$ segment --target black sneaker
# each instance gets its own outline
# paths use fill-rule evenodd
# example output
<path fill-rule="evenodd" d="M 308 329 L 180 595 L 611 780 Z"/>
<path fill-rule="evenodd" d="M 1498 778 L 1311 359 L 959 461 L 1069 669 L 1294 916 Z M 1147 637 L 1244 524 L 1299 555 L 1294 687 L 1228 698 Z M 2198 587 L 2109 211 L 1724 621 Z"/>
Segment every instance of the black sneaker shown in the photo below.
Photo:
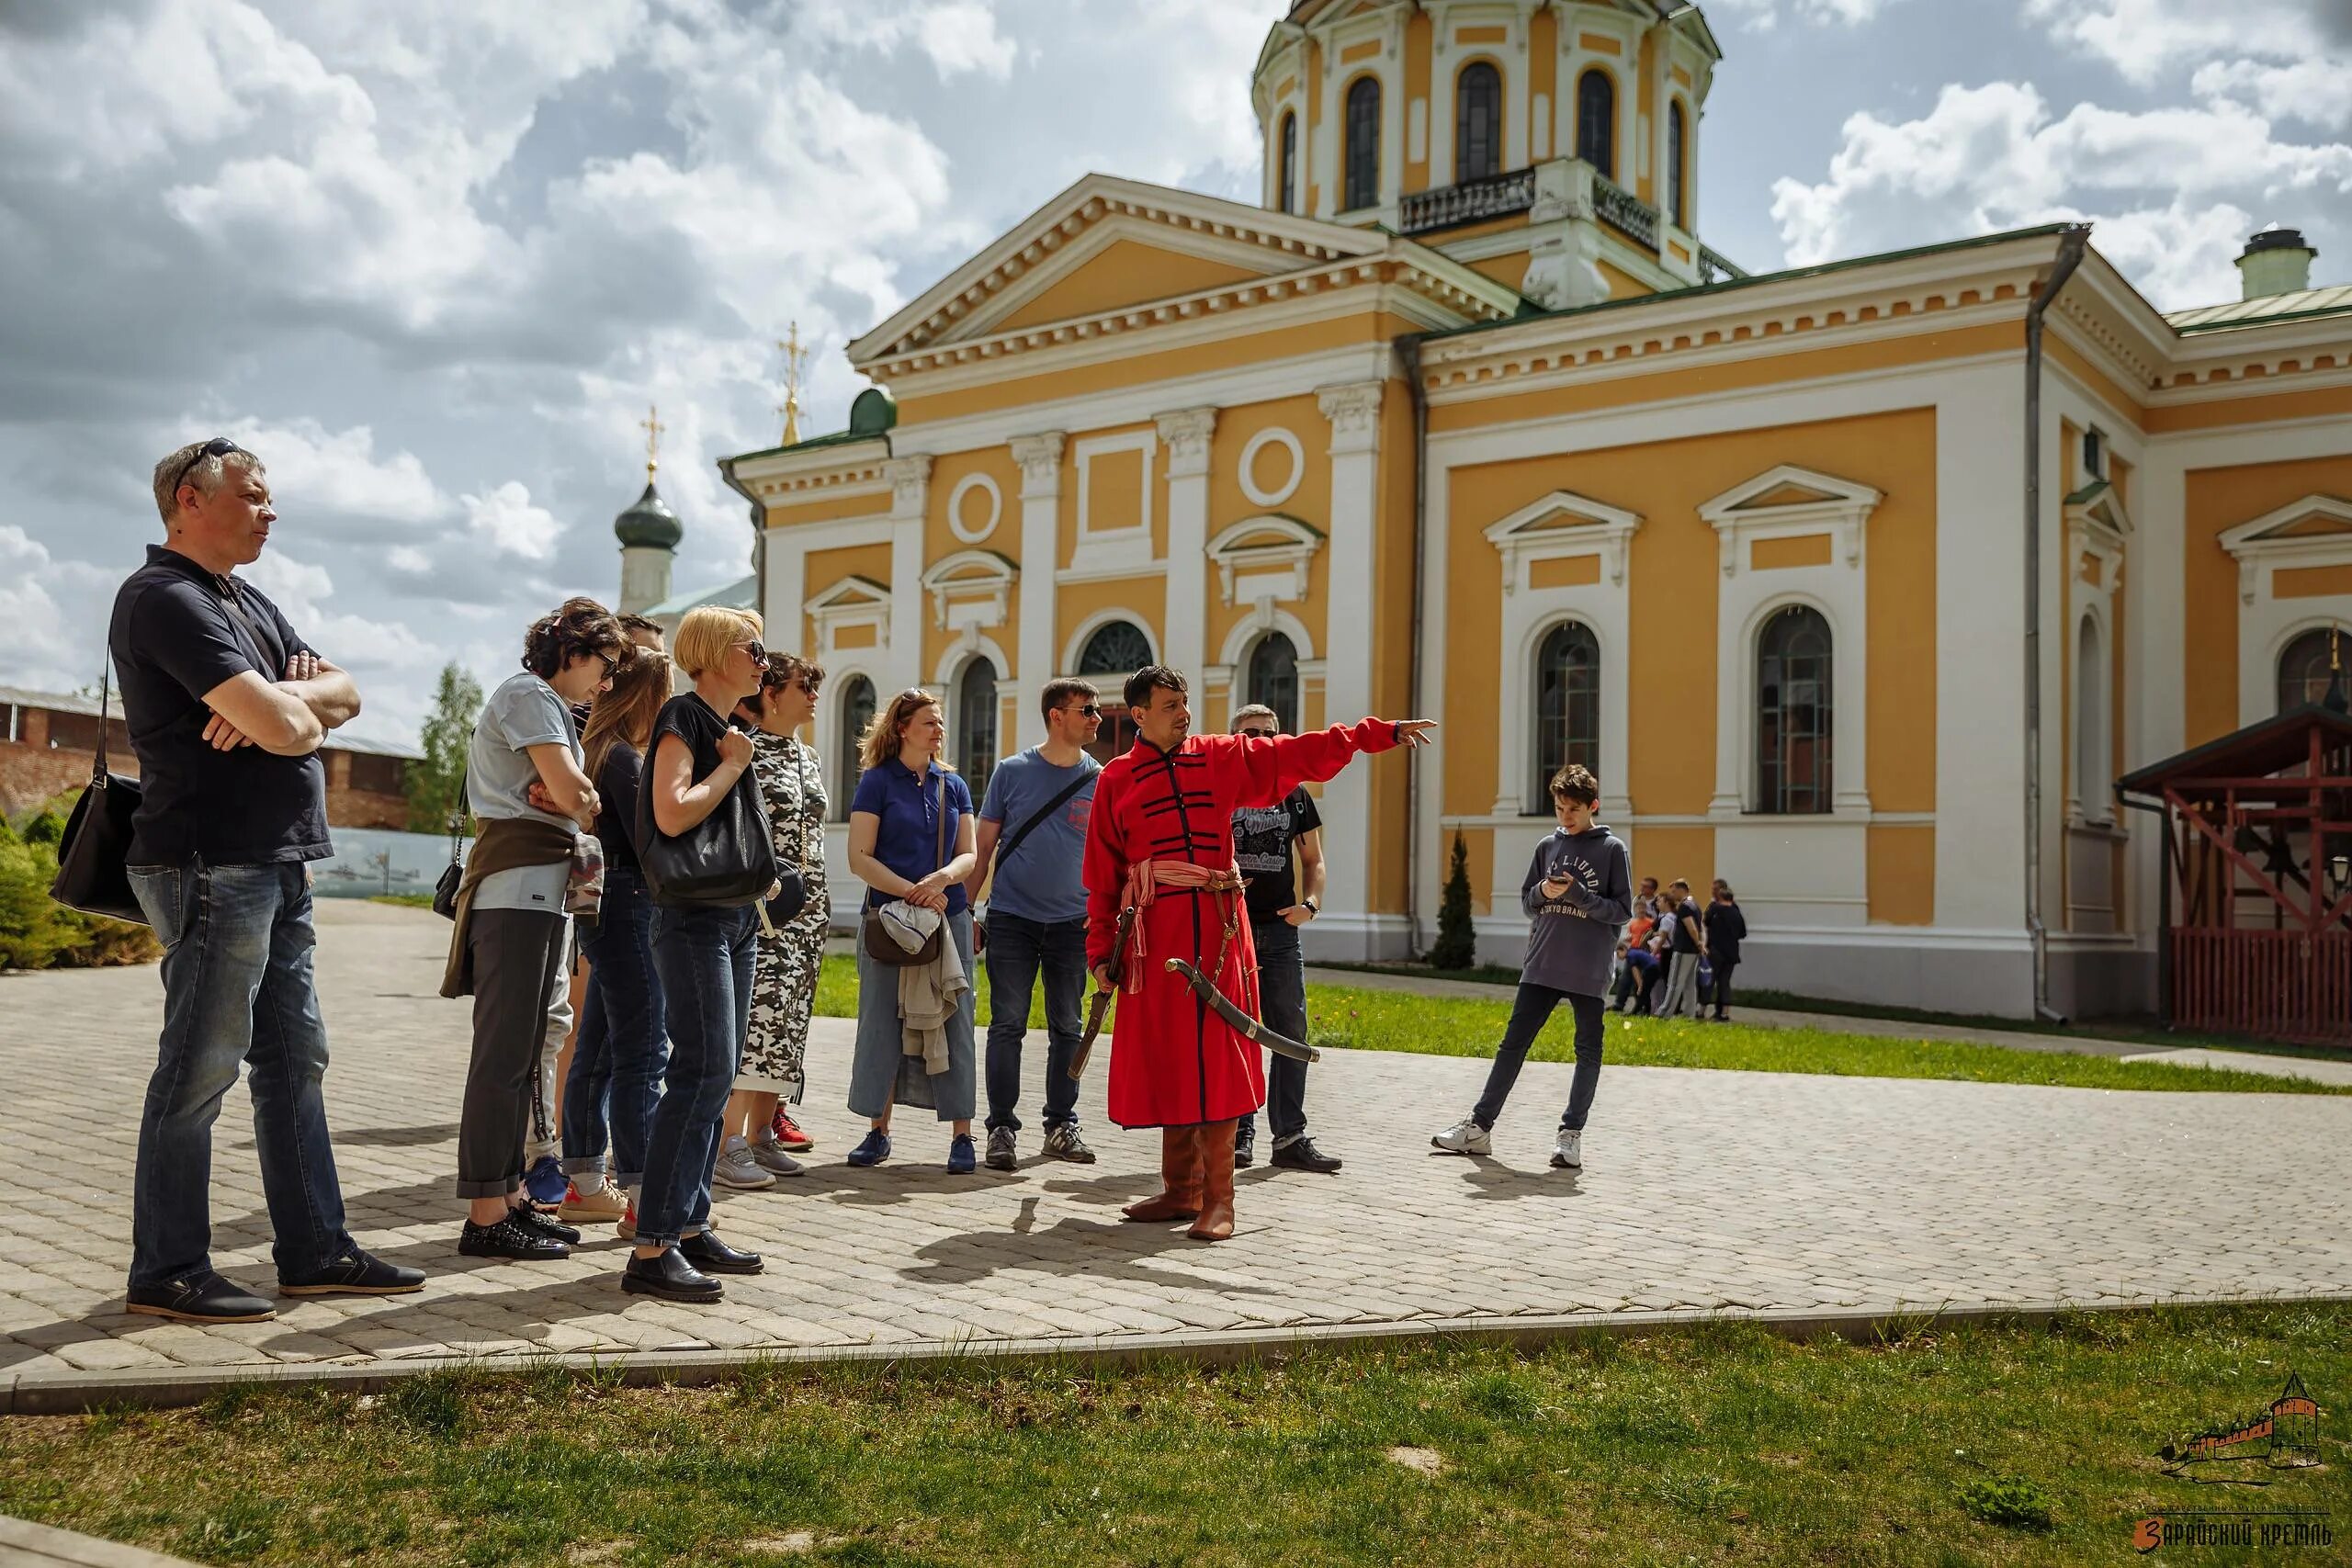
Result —
<path fill-rule="evenodd" d="M 1342 1159 L 1321 1153 L 1308 1137 L 1303 1135 L 1286 1145 L 1278 1145 L 1272 1152 L 1270 1162 L 1274 1168 L 1307 1171 L 1323 1174 L 1336 1173 L 1342 1168 Z"/>
<path fill-rule="evenodd" d="M 422 1269 L 386 1263 L 356 1247 L 352 1252 L 307 1275 L 292 1279 L 280 1276 L 277 1292 L 282 1296 L 318 1295 L 339 1293 L 379 1295 L 413 1292 L 422 1289 L 426 1276 Z"/>
<path fill-rule="evenodd" d="M 680 1240 L 675 1250 L 698 1270 L 707 1274 L 756 1275 L 763 1271 L 763 1260 L 758 1253 L 730 1247 L 713 1230 L 707 1229 Z"/>
<path fill-rule="evenodd" d="M 1248 1168 L 1255 1165 L 1255 1125 L 1253 1121 L 1244 1119 L 1238 1122 L 1234 1145 L 1234 1165 L 1236 1169 Z"/>
<path fill-rule="evenodd" d="M 1096 1163 L 1096 1154 L 1083 1140 L 1077 1123 L 1072 1122 L 1049 1129 L 1043 1143 L 1043 1151 L 1047 1156 L 1074 1163 Z"/>
<path fill-rule="evenodd" d="M 562 1222 L 531 1203 L 510 1208 L 510 1217 L 526 1229 L 542 1237 L 561 1243 L 567 1247 L 578 1245 L 582 1239 L 582 1231 Z"/>
<path fill-rule="evenodd" d="M 632 1256 L 623 1270 L 622 1288 L 626 1293 L 641 1294 L 689 1304 L 702 1304 L 722 1300 L 723 1289 L 719 1281 L 703 1273 L 681 1255 L 679 1247 L 671 1247 L 650 1259 Z"/>
<path fill-rule="evenodd" d="M 485 1227 L 468 1221 L 462 1228 L 459 1245 L 460 1255 L 528 1261 L 552 1261 L 571 1256 L 570 1245 L 525 1225 L 516 1212 L 511 1211 L 508 1217 Z"/>
<path fill-rule="evenodd" d="M 247 1292 L 209 1269 L 152 1286 L 130 1288 L 127 1293 L 127 1312 L 192 1323 L 215 1324 L 265 1322 L 277 1316 L 271 1303 Z"/>
<path fill-rule="evenodd" d="M 989 1130 L 984 1163 L 988 1168 L 1002 1171 L 1012 1171 L 1017 1168 L 1017 1134 L 1012 1127 L 1001 1126 Z"/>

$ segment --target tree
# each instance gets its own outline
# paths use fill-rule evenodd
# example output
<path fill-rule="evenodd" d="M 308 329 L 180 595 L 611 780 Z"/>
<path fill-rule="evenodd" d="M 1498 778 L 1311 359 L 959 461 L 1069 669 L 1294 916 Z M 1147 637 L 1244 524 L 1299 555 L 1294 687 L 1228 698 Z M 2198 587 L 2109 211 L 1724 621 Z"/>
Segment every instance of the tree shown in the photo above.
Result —
<path fill-rule="evenodd" d="M 1442 894 L 1436 941 L 1428 959 L 1433 967 L 1444 970 L 1467 970 L 1475 965 L 1475 935 L 1466 850 L 1462 835 L 1457 831 L 1452 850 L 1449 873 Z"/>
<path fill-rule="evenodd" d="M 432 713 L 423 727 L 420 742 L 425 756 L 407 768 L 408 828 L 411 831 L 437 834 L 448 831 L 448 818 L 458 808 L 469 746 L 483 699 L 481 688 L 472 676 L 454 661 L 445 666 L 438 678 Z"/>

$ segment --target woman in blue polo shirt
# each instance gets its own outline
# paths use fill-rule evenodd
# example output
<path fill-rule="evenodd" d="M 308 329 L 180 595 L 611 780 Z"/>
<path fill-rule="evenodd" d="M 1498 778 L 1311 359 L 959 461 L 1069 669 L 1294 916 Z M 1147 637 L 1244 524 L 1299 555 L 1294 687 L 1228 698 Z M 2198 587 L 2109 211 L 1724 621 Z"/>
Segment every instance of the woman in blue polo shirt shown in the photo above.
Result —
<path fill-rule="evenodd" d="M 953 1174 L 969 1173 L 977 1163 L 971 1132 L 977 1081 L 973 1031 L 971 921 L 963 884 L 975 865 L 976 828 L 968 785 L 939 758 L 946 730 L 938 699 L 928 692 L 910 688 L 879 711 L 861 740 L 862 773 L 852 803 L 847 859 L 850 871 L 868 886 L 865 919 L 898 901 L 943 916 L 965 986 L 946 1023 L 944 1071 L 921 1053 L 910 1054 L 909 1032 L 901 1010 L 902 970 L 870 959 L 861 939 L 858 951 L 859 1013 L 847 1105 L 871 1122 L 867 1137 L 847 1156 L 850 1165 L 872 1166 L 889 1156 L 891 1111 L 897 1102 L 932 1110 L 953 1128 L 947 1168 Z"/>

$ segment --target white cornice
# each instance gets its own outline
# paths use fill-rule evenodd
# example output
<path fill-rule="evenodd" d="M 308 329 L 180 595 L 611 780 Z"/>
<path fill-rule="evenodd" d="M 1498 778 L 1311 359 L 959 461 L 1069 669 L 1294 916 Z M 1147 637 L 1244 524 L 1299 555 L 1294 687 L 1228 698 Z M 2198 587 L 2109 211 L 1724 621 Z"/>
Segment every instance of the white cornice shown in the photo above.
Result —
<path fill-rule="evenodd" d="M 888 439 L 877 435 L 872 439 L 807 450 L 789 449 L 721 460 L 737 483 L 753 491 L 769 504 L 785 504 L 811 499 L 887 492 L 889 487 L 883 477 L 883 463 L 891 456 Z"/>
<path fill-rule="evenodd" d="M 1884 495 L 1875 488 L 1798 466 L 1781 464 L 1699 505 L 1699 515 L 1719 534 L 1721 570 L 1725 577 L 1735 576 L 1744 566 L 1739 547 L 1743 541 L 1829 532 L 1838 540 L 1838 558 L 1849 568 L 1860 566 L 1864 524 Z M 1783 486 L 1813 491 L 1816 499 L 1766 505 L 1752 503 Z"/>
<path fill-rule="evenodd" d="M 2262 568 L 2342 564 L 2352 559 L 2352 502 L 2316 491 L 2220 534 L 2219 543 L 2240 565 L 2240 600 L 2250 604 L 2256 597 Z M 2314 518 L 2325 518 L 2345 525 L 2342 530 L 2312 535 L 2278 536 L 2278 531 Z"/>
<path fill-rule="evenodd" d="M 1566 491 L 1555 491 L 1483 529 L 1483 536 L 1501 555 L 1504 594 L 1510 597 L 1526 586 L 1530 568 L 1535 561 L 1595 553 L 1602 558 L 1605 577 L 1613 588 L 1624 585 L 1629 541 L 1642 525 L 1642 515 Z M 1561 526 L 1554 521 L 1563 517 L 1575 520 Z"/>

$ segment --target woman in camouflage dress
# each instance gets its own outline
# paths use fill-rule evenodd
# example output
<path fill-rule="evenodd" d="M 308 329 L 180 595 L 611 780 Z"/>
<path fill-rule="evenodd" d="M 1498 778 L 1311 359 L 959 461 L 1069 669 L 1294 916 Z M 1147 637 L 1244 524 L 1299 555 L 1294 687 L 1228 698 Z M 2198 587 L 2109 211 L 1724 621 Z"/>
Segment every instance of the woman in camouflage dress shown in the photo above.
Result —
<path fill-rule="evenodd" d="M 746 1189 L 770 1186 L 776 1175 L 800 1175 L 804 1168 L 788 1151 L 811 1145 L 783 1108 L 804 1095 L 807 1037 L 831 915 L 821 837 L 828 807 L 818 753 L 795 735 L 813 718 L 823 671 L 818 665 L 790 654 L 774 652 L 761 691 L 743 704 L 743 712 L 757 718 L 753 768 L 768 813 L 777 864 L 800 868 L 808 890 L 805 905 L 792 919 L 758 937 L 747 1038 L 727 1116 L 715 1179 L 729 1187 Z"/>

